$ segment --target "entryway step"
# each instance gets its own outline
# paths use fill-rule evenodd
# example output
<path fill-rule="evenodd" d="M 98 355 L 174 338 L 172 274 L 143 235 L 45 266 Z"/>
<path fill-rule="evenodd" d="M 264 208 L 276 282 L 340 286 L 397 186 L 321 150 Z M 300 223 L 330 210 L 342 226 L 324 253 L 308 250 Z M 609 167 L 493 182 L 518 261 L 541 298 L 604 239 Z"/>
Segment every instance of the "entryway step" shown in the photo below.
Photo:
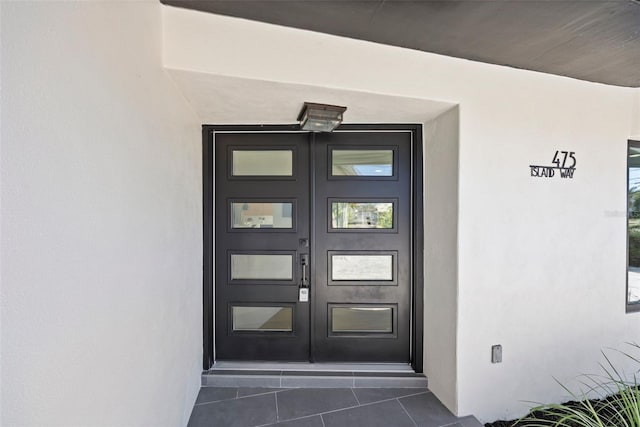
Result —
<path fill-rule="evenodd" d="M 426 388 L 428 384 L 427 379 L 423 374 L 413 372 L 408 365 L 390 364 L 374 364 L 370 365 L 362 364 L 276 364 L 272 363 L 264 364 L 227 362 L 216 365 L 211 369 L 202 373 L 202 385 L 206 387 L 253 387 L 276 388 Z"/>

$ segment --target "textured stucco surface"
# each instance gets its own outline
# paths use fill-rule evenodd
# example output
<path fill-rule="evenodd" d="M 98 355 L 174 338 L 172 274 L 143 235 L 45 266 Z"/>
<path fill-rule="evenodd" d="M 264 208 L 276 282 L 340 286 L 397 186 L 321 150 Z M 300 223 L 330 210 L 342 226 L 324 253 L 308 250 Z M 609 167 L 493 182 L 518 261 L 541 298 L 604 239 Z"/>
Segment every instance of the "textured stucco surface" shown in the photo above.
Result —
<path fill-rule="evenodd" d="M 455 360 L 455 375 L 440 390 L 455 390 L 457 409 L 450 395 L 439 393 L 442 400 L 460 415 L 475 414 L 483 421 L 517 417 L 527 410 L 526 401 L 560 401 L 567 398 L 552 377 L 569 382 L 579 374 L 595 372 L 602 347 L 621 347 L 625 341 L 638 341 L 640 315 L 625 313 L 625 277 L 626 143 L 636 127 L 633 118 L 638 89 L 614 87 L 540 73 L 480 63 L 367 42 L 175 8 L 164 7 L 164 62 L 168 69 L 181 71 L 178 83 L 188 97 L 197 92 L 197 76 L 214 76 L 199 81 L 243 80 L 254 88 L 252 118 L 269 123 L 281 108 L 292 108 L 281 100 L 271 104 L 265 96 L 272 84 L 313 87 L 344 91 L 345 105 L 349 106 L 349 93 L 359 92 L 390 97 L 417 99 L 459 105 L 459 144 L 457 254 L 457 303 L 439 318 L 456 318 L 455 345 L 448 336 L 445 344 L 426 347 L 425 360 Z M 556 150 L 575 151 L 578 162 L 574 180 L 531 178 L 529 164 L 550 164 Z M 214 109 L 213 104 L 237 100 L 231 92 L 224 98 L 195 104 L 212 124 L 226 112 Z M 490 352 L 493 344 L 503 344 L 503 363 L 491 365 Z M 379 114 L 367 116 L 371 122 L 385 122 L 383 108 L 378 108 Z M 440 288 L 455 287 L 454 275 L 449 273 Z M 214 93 L 225 94 L 223 89 L 207 88 Z M 440 206 L 426 206 L 426 216 L 430 209 L 439 210 Z M 189 72 L 195 80 L 185 84 Z M 425 108 L 425 121 L 433 118 Z M 406 116 L 417 117 L 416 109 Z M 370 98 L 370 111 L 376 101 Z"/>
<path fill-rule="evenodd" d="M 2 143 L 1 147 L 2 377 L 2 426 L 185 426 L 199 388 L 202 348 L 201 329 L 201 188 L 200 121 L 161 66 L 161 6 L 155 2 L 71 2 L 2 2 Z"/>

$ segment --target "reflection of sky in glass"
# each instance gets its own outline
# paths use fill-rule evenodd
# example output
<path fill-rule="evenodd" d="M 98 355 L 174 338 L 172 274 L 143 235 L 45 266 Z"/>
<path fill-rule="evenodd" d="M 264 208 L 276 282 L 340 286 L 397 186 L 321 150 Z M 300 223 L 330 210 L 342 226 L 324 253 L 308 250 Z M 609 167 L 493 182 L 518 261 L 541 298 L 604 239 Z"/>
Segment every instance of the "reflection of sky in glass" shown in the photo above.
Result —
<path fill-rule="evenodd" d="M 628 303 L 635 303 L 640 302 L 640 268 L 634 267 L 629 267 L 628 278 Z"/>
<path fill-rule="evenodd" d="M 392 176 L 392 165 L 354 165 L 353 167 L 357 175 L 364 176 Z M 638 172 L 639 172 L 638 178 L 640 179 L 640 167 Z"/>
<path fill-rule="evenodd" d="M 629 190 L 631 191 L 635 190 L 637 191 L 640 186 L 640 167 L 630 167 L 629 170 Z"/>

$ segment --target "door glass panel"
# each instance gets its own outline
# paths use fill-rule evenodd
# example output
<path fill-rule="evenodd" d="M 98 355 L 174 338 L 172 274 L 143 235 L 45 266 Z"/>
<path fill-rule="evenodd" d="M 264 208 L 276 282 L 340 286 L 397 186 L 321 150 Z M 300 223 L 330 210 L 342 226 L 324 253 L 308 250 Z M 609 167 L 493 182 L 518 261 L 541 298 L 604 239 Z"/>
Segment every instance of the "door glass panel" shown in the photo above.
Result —
<path fill-rule="evenodd" d="M 268 307 L 246 306 L 232 306 L 233 328 L 234 331 L 292 331 L 293 320 L 292 311 L 292 307 Z"/>
<path fill-rule="evenodd" d="M 331 260 L 331 277 L 333 281 L 393 281 L 393 255 L 332 255 Z"/>
<path fill-rule="evenodd" d="M 233 150 L 232 161 L 232 172 L 233 176 L 293 176 L 293 154 L 292 150 Z"/>
<path fill-rule="evenodd" d="M 231 207 L 232 213 L 232 228 L 286 228 L 291 229 L 293 224 L 292 218 L 293 216 L 293 203 L 277 203 L 233 202 Z"/>
<path fill-rule="evenodd" d="M 332 176 L 393 176 L 393 150 L 355 150 L 333 149 L 331 158 L 332 162 Z"/>
<path fill-rule="evenodd" d="M 389 202 L 332 202 L 332 219 L 331 223 L 333 229 L 393 229 L 393 203 Z"/>
<path fill-rule="evenodd" d="M 293 280 L 293 256 L 286 254 L 282 255 L 250 254 L 231 254 L 231 279 L 234 280 Z"/>
<path fill-rule="evenodd" d="M 393 332 L 393 309 L 390 307 L 331 307 L 332 332 L 370 332 L 389 333 Z"/>
<path fill-rule="evenodd" d="M 628 221 L 627 226 L 628 236 L 628 250 L 627 305 L 640 304 L 640 144 L 630 141 L 628 148 Z"/>

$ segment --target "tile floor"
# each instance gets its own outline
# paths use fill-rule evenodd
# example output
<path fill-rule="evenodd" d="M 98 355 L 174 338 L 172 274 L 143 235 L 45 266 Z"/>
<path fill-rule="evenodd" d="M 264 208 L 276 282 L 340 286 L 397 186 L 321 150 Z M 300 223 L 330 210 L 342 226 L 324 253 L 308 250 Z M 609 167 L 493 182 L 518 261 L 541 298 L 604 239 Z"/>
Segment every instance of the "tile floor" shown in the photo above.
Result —
<path fill-rule="evenodd" d="M 479 427 L 483 426 L 473 417 L 457 418 L 447 410 L 427 388 L 294 388 L 202 387 L 187 427 L 246 427 L 269 426 L 306 427 L 444 427 Z"/>
<path fill-rule="evenodd" d="M 406 388 L 428 387 L 428 381 L 424 375 L 413 372 L 375 372 L 335 371 L 317 371 L 311 372 L 307 371 L 247 370 L 221 370 L 215 369 L 203 373 L 202 380 L 202 385 L 208 387 L 253 387 L 276 388 Z"/>

